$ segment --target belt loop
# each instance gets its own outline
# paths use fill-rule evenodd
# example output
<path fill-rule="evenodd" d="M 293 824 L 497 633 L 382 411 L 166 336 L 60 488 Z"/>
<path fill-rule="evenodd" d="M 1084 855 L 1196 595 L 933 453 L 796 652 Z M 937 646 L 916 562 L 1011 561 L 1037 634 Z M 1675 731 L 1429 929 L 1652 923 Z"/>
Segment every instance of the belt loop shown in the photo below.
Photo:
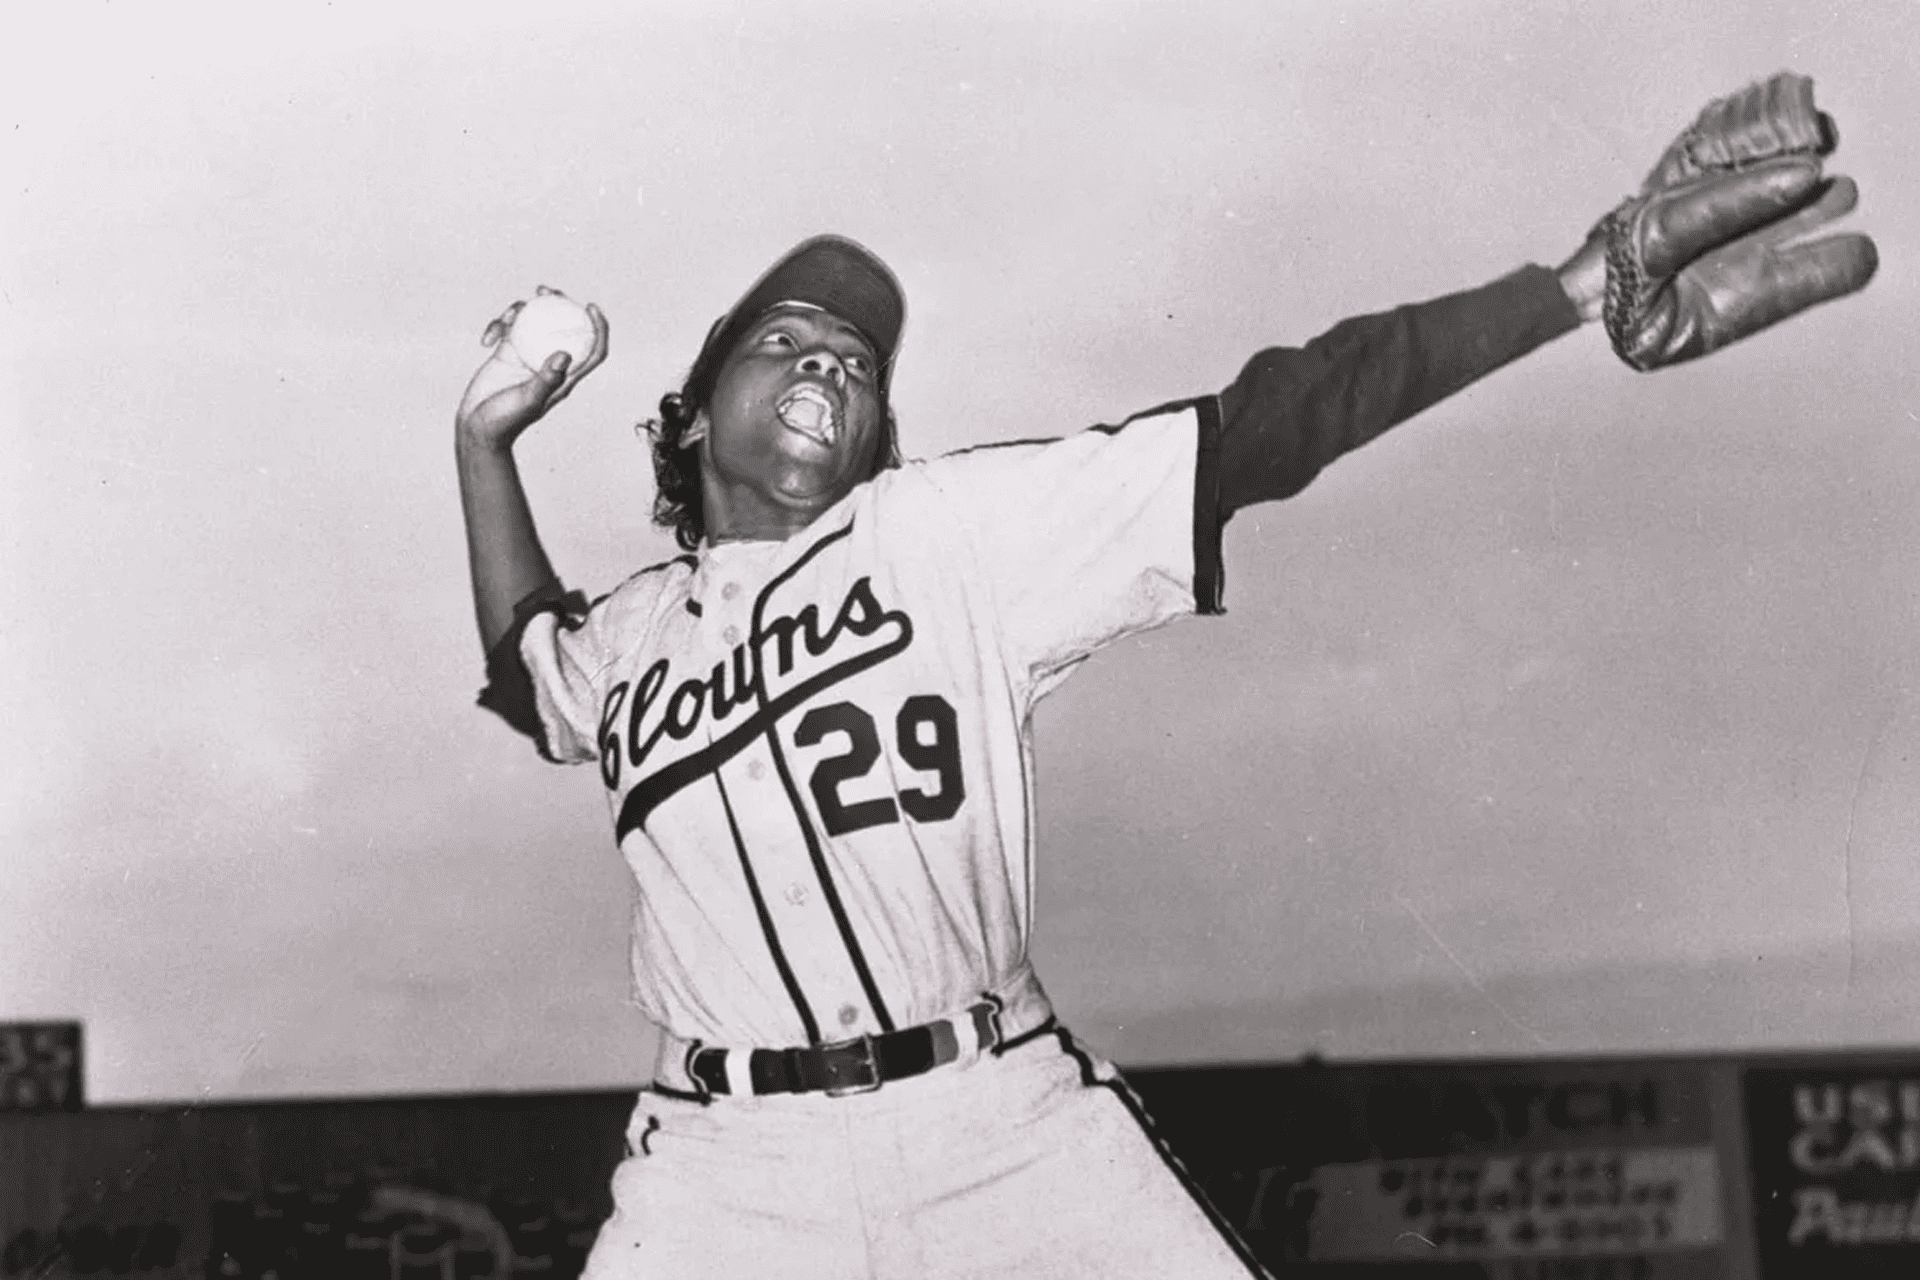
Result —
<path fill-rule="evenodd" d="M 710 1104 L 712 1100 L 712 1091 L 705 1081 L 694 1069 L 694 1059 L 701 1050 L 703 1043 L 700 1039 L 692 1039 L 689 1044 L 683 1059 L 683 1073 L 692 1084 L 702 1104 Z"/>
<path fill-rule="evenodd" d="M 974 1005 L 971 1011 L 973 1017 L 979 1050 L 992 1052 L 993 1056 L 998 1056 L 1005 1037 L 1000 1019 L 1005 1007 L 1003 999 L 992 992 L 982 992 L 983 1003 Z"/>

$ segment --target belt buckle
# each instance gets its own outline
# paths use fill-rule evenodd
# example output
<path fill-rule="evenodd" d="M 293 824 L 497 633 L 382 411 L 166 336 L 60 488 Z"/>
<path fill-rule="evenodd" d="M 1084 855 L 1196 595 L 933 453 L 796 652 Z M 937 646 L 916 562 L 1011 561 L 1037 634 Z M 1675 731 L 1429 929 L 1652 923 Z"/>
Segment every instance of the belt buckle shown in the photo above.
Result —
<path fill-rule="evenodd" d="M 867 1078 L 853 1083 L 832 1085 L 823 1090 L 826 1096 L 836 1098 L 877 1091 L 883 1082 L 873 1036 L 867 1034 L 855 1038 L 823 1045 L 822 1052 L 827 1055 L 830 1073 L 837 1073 L 836 1054 L 840 1051 L 857 1046 L 861 1049 Z"/>

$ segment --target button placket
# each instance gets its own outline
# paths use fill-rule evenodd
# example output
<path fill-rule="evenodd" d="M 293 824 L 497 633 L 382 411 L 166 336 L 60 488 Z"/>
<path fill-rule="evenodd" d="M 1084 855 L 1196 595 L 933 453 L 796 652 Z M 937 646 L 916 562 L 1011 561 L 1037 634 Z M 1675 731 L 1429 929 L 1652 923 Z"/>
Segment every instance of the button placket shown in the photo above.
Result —
<path fill-rule="evenodd" d="M 720 642 L 729 650 L 737 648 L 741 643 L 744 633 L 741 600 L 743 589 L 738 580 L 729 580 L 720 584 L 713 593 L 709 611 Z"/>

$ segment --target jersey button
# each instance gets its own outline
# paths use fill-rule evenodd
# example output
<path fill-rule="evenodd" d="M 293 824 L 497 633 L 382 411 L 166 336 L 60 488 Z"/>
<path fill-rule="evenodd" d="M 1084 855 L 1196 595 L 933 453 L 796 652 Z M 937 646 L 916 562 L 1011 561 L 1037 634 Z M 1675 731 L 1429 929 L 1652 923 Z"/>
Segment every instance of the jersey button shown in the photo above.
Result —
<path fill-rule="evenodd" d="M 859 1015 L 858 1009 L 849 1003 L 839 1008 L 838 1015 L 840 1023 L 843 1027 L 850 1027 L 858 1021 Z"/>
<path fill-rule="evenodd" d="M 764 763 L 757 759 L 749 761 L 747 770 L 751 779 L 758 781 L 764 778 L 766 771 Z"/>
<path fill-rule="evenodd" d="M 736 598 L 740 592 L 740 588 L 737 582 L 728 582 L 722 585 L 721 592 L 722 598 L 730 601 Z"/>
<path fill-rule="evenodd" d="M 803 905 L 809 896 L 805 885 L 797 881 L 788 885 L 785 891 L 785 896 L 788 902 L 796 906 Z"/>
<path fill-rule="evenodd" d="M 722 637 L 725 643 L 730 646 L 737 645 L 742 637 L 739 629 L 733 625 L 729 625 L 723 629 Z"/>

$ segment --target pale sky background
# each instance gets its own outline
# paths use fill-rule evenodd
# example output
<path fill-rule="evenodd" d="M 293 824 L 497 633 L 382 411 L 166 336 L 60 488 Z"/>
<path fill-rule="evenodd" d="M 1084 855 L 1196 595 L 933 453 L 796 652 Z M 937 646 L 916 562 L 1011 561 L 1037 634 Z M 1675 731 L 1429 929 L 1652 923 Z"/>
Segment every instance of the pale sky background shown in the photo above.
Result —
<path fill-rule="evenodd" d="M 1920 373 L 1916 373 L 1920 8 L 1909 0 L 1671 3 L 556 4 L 110 5 L 82 0 L 13 17 L 4 107 L 4 749 L 0 779 L 0 1019 L 84 1019 L 94 1101 L 626 1085 L 646 1074 L 651 1035 L 624 1001 L 628 886 L 593 770 L 557 770 L 472 703 L 480 679 L 452 466 L 451 418 L 488 317 L 543 282 L 600 303 L 612 320 L 611 359 L 520 451 L 548 547 L 569 582 L 596 594 L 670 548 L 647 523 L 651 471 L 632 428 L 686 367 L 708 322 L 792 241 L 831 228 L 864 240 L 895 265 L 911 297 L 896 400 L 909 453 L 1068 430 L 1224 384 L 1258 346 L 1300 343 L 1340 319 L 1562 260 L 1707 99 L 1785 66 L 1813 75 L 1884 261 L 1869 291 L 1695 366 L 1646 377 L 1625 370 L 1595 327 L 1560 340 L 1336 466 L 1299 499 L 1242 514 L 1227 534 L 1228 616 L 1161 630 L 1100 656 L 1040 710 L 1040 967 L 1071 1026 L 1122 1062 L 1856 1046 L 1920 1041 Z"/>

